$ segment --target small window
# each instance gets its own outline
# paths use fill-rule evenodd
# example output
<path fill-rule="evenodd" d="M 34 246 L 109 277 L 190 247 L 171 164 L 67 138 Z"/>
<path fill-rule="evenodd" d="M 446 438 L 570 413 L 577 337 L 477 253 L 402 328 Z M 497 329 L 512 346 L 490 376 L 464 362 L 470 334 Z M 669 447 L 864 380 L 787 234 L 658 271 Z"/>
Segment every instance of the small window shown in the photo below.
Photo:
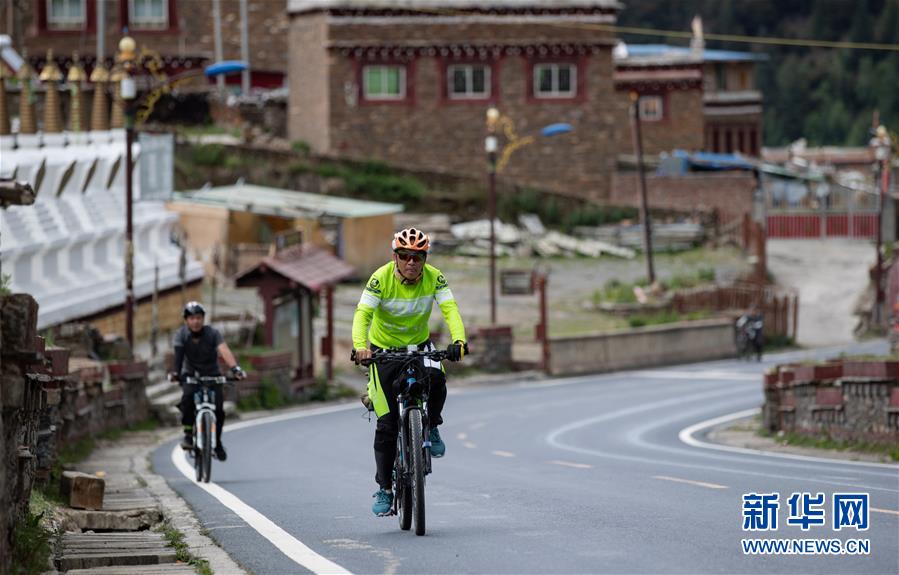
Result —
<path fill-rule="evenodd" d="M 447 67 L 448 85 L 448 98 L 453 99 L 485 99 L 490 97 L 490 67 L 485 65 L 452 65 Z"/>
<path fill-rule="evenodd" d="M 168 0 L 129 0 L 129 20 L 131 25 L 136 28 L 143 29 L 164 29 L 169 27 Z"/>
<path fill-rule="evenodd" d="M 639 104 L 640 120 L 649 122 L 662 120 L 664 116 L 663 102 L 663 96 L 641 96 L 639 100 Z"/>
<path fill-rule="evenodd" d="M 549 64 L 538 64 L 533 67 L 534 96 L 545 98 L 561 98 L 574 97 L 577 91 L 576 78 L 577 70 L 575 64 L 562 64 L 553 63 Z"/>
<path fill-rule="evenodd" d="M 366 66 L 363 71 L 363 77 L 364 97 L 369 100 L 401 100 L 405 98 L 406 88 L 406 71 L 404 66 Z"/>
<path fill-rule="evenodd" d="M 49 28 L 56 29 L 79 29 L 84 27 L 85 21 L 85 0 L 47 0 L 47 23 Z"/>

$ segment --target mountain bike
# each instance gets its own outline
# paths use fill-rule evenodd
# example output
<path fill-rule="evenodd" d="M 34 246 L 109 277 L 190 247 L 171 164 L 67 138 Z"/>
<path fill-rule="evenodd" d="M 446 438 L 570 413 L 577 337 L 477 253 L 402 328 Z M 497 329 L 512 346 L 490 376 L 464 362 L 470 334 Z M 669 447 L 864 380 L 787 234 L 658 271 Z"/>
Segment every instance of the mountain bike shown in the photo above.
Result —
<path fill-rule="evenodd" d="M 371 359 L 362 361 L 362 365 L 394 363 L 403 364 L 391 390 L 397 394 L 399 429 L 397 441 L 397 455 L 395 460 L 392 480 L 394 496 L 392 514 L 397 514 L 401 530 L 409 530 L 414 522 L 416 535 L 424 535 L 426 530 L 425 499 L 425 477 L 432 472 L 429 435 L 430 427 L 426 408 L 430 385 L 428 373 L 422 360 L 427 359 L 439 362 L 447 358 L 447 352 L 443 350 L 422 351 L 413 345 L 406 348 L 395 348 L 375 351 Z M 355 350 L 351 355 L 355 361 Z"/>
<path fill-rule="evenodd" d="M 230 381 L 236 381 L 222 376 L 184 376 L 184 385 L 196 385 L 197 389 L 194 393 L 194 401 L 196 408 L 195 423 L 193 427 L 194 446 L 190 453 L 194 460 L 194 465 L 196 472 L 196 482 L 210 482 L 212 460 L 217 443 L 215 406 L 217 393 L 222 393 L 221 386 Z"/>

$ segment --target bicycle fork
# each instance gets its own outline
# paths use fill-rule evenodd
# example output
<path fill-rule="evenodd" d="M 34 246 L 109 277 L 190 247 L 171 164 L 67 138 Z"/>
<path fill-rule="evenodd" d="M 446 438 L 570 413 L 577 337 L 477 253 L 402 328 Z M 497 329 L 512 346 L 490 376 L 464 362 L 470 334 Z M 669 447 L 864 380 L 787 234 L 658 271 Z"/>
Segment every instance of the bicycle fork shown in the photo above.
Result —
<path fill-rule="evenodd" d="M 216 435 L 217 421 L 214 409 L 214 404 L 210 403 L 206 398 L 202 398 L 197 404 L 194 429 L 195 441 L 195 445 L 198 450 L 201 450 L 206 446 L 203 444 L 204 436 L 202 427 L 203 417 L 207 412 L 210 418 L 211 426 L 210 440 L 211 444 L 209 447 L 214 450 L 217 446 L 217 433 Z"/>

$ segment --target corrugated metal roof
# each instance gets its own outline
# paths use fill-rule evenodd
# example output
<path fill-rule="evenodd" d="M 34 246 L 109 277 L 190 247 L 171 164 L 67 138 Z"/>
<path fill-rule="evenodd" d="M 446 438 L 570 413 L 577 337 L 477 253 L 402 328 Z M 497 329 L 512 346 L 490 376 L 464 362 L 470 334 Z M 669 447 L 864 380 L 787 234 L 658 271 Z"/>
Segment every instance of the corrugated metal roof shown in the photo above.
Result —
<path fill-rule="evenodd" d="M 314 218 L 322 216 L 330 216 L 346 218 L 366 217 L 398 213 L 403 211 L 403 205 L 332 196 L 246 184 L 208 188 L 186 192 L 177 192 L 173 195 L 175 201 L 224 207 L 234 211 L 240 211 L 263 215 L 287 217 Z"/>
<path fill-rule="evenodd" d="M 357 9 L 367 8 L 372 9 L 420 9 L 424 8 L 489 9 L 546 8 L 556 9 L 594 7 L 598 8 L 621 9 L 625 6 L 617 0 L 454 0 L 288 0 L 288 13 L 305 12 L 319 10 L 350 8 Z"/>
<path fill-rule="evenodd" d="M 688 47 L 676 46 L 661 44 L 625 44 L 626 50 L 626 57 L 616 57 L 615 61 L 620 64 L 637 63 L 645 59 L 669 59 L 674 60 L 695 59 L 692 49 Z M 766 61 L 768 55 L 749 52 L 709 49 L 704 49 L 702 53 L 702 62 Z"/>

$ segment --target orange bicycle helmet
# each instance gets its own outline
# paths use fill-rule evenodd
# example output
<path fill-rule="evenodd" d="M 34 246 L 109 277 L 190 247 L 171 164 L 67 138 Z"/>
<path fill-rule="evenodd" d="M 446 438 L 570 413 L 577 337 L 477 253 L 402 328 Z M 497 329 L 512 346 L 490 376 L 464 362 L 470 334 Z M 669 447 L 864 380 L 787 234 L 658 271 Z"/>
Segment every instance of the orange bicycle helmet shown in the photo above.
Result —
<path fill-rule="evenodd" d="M 427 252 L 429 249 L 429 238 L 427 234 L 415 228 L 408 228 L 396 233 L 392 242 L 392 249 L 395 250 L 401 249 Z"/>

